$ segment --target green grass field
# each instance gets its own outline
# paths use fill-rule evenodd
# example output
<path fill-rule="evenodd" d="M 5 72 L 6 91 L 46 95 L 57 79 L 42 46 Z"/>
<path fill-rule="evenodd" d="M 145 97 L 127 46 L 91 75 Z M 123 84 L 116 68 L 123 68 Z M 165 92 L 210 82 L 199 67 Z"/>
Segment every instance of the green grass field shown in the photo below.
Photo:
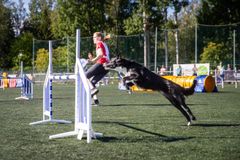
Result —
<path fill-rule="evenodd" d="M 111 159 L 118 160 L 142 159 L 171 160 L 240 160 L 240 88 L 235 89 L 233 85 L 228 85 L 223 89 L 219 88 L 220 92 L 216 93 L 198 93 L 187 98 L 187 103 L 195 115 L 197 119 L 193 126 L 188 127 L 185 119 L 160 93 L 135 93 L 131 95 L 125 92 L 117 90 L 116 86 L 112 85 L 100 87 L 99 98 L 101 106 L 97 107 L 93 107 L 93 129 L 104 134 L 102 138 L 95 140 L 89 144 L 86 143 L 86 139 L 80 141 L 73 137 L 51 140 L 47 139 L 49 135 L 71 131 L 73 130 L 73 124 L 50 124 L 31 126 L 28 124 L 42 119 L 42 86 L 36 85 L 34 88 L 34 99 L 30 101 L 13 100 L 19 96 L 20 90 L 14 89 L 0 90 L 0 160 L 57 160 L 61 159 L 66 160 L 80 159 L 95 160 L 107 160 Z M 54 116 L 59 119 L 74 120 L 74 86 L 54 84 L 53 95 Z"/>

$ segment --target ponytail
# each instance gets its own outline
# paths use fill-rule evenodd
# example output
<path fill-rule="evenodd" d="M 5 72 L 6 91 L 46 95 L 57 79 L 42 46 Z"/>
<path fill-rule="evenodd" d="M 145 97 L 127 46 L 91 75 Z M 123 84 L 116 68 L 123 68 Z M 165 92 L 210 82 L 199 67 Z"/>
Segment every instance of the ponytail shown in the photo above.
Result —
<path fill-rule="evenodd" d="M 94 35 L 98 36 L 96 37 L 101 37 L 102 41 L 106 41 L 110 39 L 111 38 L 110 34 L 109 34 L 105 36 L 103 36 L 103 33 L 99 32 L 95 32 Z"/>
<path fill-rule="evenodd" d="M 106 41 L 110 39 L 111 37 L 111 35 L 109 34 L 105 36 L 103 40 L 104 41 Z"/>

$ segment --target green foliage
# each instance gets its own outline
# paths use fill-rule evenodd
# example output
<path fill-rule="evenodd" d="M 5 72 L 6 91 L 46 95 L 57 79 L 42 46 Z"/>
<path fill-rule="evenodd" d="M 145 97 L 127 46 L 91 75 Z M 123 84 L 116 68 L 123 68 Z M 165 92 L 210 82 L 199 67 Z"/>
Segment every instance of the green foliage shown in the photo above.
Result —
<path fill-rule="evenodd" d="M 233 47 L 232 41 L 233 34 L 233 30 L 237 30 L 238 33 L 239 31 L 239 24 L 235 24 L 234 23 L 239 23 L 240 19 L 240 1 L 234 0 L 227 0 L 229 1 L 221 0 L 202 0 L 200 5 L 197 10 L 196 15 L 197 21 L 200 25 L 198 25 L 198 41 L 198 45 L 198 49 L 200 53 L 203 52 L 202 48 L 203 48 L 210 42 L 215 42 L 220 43 L 224 42 L 224 46 L 230 51 Z M 220 25 L 218 26 L 207 26 L 209 25 Z M 238 39 L 237 39 L 235 44 L 239 43 Z M 235 25 L 229 25 L 233 24 Z"/>
<path fill-rule="evenodd" d="M 51 30 L 55 38 L 60 38 L 70 36 L 74 36 L 77 28 L 81 28 L 81 35 L 84 36 L 88 36 L 93 34 L 94 32 L 99 31 L 103 31 L 105 26 L 104 7 L 104 2 L 102 1 L 97 0 L 91 1 L 82 1 L 78 3 L 74 0 L 62 1 L 64 0 L 58 0 L 54 11 L 51 17 L 51 22 L 52 22 L 51 26 L 52 30 Z"/>
<path fill-rule="evenodd" d="M 205 47 L 203 53 L 201 55 L 201 62 L 206 63 L 211 63 L 212 66 L 216 67 L 221 62 L 228 61 L 231 57 L 231 55 L 230 55 L 228 50 L 227 50 L 225 45 L 223 43 L 219 43 L 209 42 L 207 47 Z"/>
<path fill-rule="evenodd" d="M 124 20 L 124 29 L 126 34 L 129 35 L 134 34 L 138 34 L 143 32 L 144 23 L 143 16 L 143 12 L 145 12 L 146 19 L 145 20 L 146 30 L 154 30 L 156 26 L 161 28 L 162 24 L 163 26 L 163 22 L 164 16 L 162 11 L 166 6 L 164 4 L 168 2 L 163 3 L 159 1 L 151 0 L 143 2 L 141 0 L 140 3 L 136 5 L 130 16 Z"/>
<path fill-rule="evenodd" d="M 139 16 L 136 11 L 135 11 L 131 17 L 125 20 L 124 19 L 124 24 L 125 32 L 128 36 L 129 35 L 140 33 L 143 32 L 143 22 L 142 17 Z"/>
<path fill-rule="evenodd" d="M 13 24 L 11 20 L 11 11 L 9 7 L 6 7 L 7 1 L 3 1 L 1 0 L 0 3 L 0 68 L 8 68 L 12 67 L 12 58 L 10 54 L 9 55 L 10 49 L 9 45 L 12 43 L 12 42 L 14 38 Z"/>
<path fill-rule="evenodd" d="M 233 53 L 233 30 L 236 30 L 236 37 L 240 36 L 239 35 L 239 33 L 240 9 L 239 11 L 240 5 L 240 1 L 234 0 L 224 1 L 226 0 L 202 0 L 200 6 L 197 11 L 196 15 L 197 21 L 200 25 L 198 25 L 198 52 L 201 53 L 205 51 L 201 50 L 211 42 L 215 42 L 218 44 L 222 44 L 220 43 L 224 42 L 224 47 L 228 49 L 228 53 Z M 239 56 L 240 58 L 239 45 L 239 38 L 236 38 L 236 59 L 238 62 Z M 228 56 L 225 57 L 228 59 L 228 63 L 232 63 L 231 59 L 230 61 Z M 208 26 L 210 25 L 216 25 L 214 26 Z M 218 58 L 216 61 L 219 62 Z M 238 24 L 233 24 L 236 23 Z M 225 63 L 227 62 L 222 62 Z"/>
<path fill-rule="evenodd" d="M 29 7 L 30 12 L 30 16 L 29 17 L 26 21 L 25 23 L 26 27 L 24 29 L 27 31 L 31 31 L 36 39 L 50 39 L 52 38 L 51 27 L 51 21 L 50 17 L 51 17 L 53 1 L 51 0 L 31 0 Z"/>
<path fill-rule="evenodd" d="M 44 49 L 39 49 L 37 52 L 37 57 L 35 62 L 36 70 L 39 72 L 46 72 L 48 65 L 49 61 L 47 60 L 49 59 L 48 54 L 48 50 Z"/>
<path fill-rule="evenodd" d="M 195 36 L 195 32 L 194 28 L 196 24 L 195 11 L 195 9 L 194 4 L 183 1 L 177 3 L 177 1 L 169 1 L 165 2 L 167 7 L 165 8 L 171 7 L 172 11 L 177 13 L 177 24 L 175 20 L 176 17 L 175 17 L 171 15 L 166 16 L 165 18 L 168 17 L 165 22 L 163 26 L 158 28 L 162 28 L 164 30 L 157 31 L 161 34 L 157 37 L 159 37 L 159 41 L 162 43 L 160 46 L 162 49 L 162 51 L 157 52 L 161 54 L 161 57 L 158 58 L 162 59 L 160 63 L 164 63 L 165 59 L 165 55 L 164 53 L 166 50 L 165 46 L 167 45 L 168 53 L 168 63 L 171 67 L 171 64 L 175 64 L 176 62 L 176 40 L 175 36 L 178 29 L 178 41 L 179 59 L 179 63 L 190 63 L 195 60 L 194 59 L 194 54 Z M 165 39 L 167 39 L 167 43 L 165 45 Z M 180 10 L 184 10 L 185 11 L 180 12 Z"/>
<path fill-rule="evenodd" d="M 53 66 L 55 66 L 59 69 L 63 69 L 62 68 L 66 69 L 67 65 L 67 57 L 68 59 L 67 54 L 67 48 L 65 47 L 59 47 L 53 50 Z"/>
<path fill-rule="evenodd" d="M 54 68 L 52 69 L 58 69 L 58 71 L 62 69 L 64 69 L 66 70 L 68 58 L 67 55 L 67 48 L 65 47 L 59 47 L 55 49 L 53 49 L 53 51 L 52 64 Z M 49 55 L 48 50 L 42 48 L 37 51 L 37 57 L 35 62 L 36 70 L 39 72 L 46 72 L 49 62 Z"/>
<path fill-rule="evenodd" d="M 199 7 L 199 9 L 197 13 L 197 18 L 199 23 L 204 24 L 214 24 L 212 25 L 221 24 L 227 24 L 236 23 L 240 21 L 240 9 L 239 11 L 240 5 L 240 1 L 238 0 L 202 0 L 201 3 L 201 7 Z"/>
<path fill-rule="evenodd" d="M 180 0 L 130 0 L 93 0 L 89 1 L 85 0 L 30 0 L 29 7 L 29 15 L 23 7 L 24 0 L 18 0 L 18 5 L 9 0 L 0 1 L 0 61 L 1 67 L 10 68 L 14 66 L 18 66 L 18 61 L 17 56 L 20 50 L 24 51 L 24 65 L 31 67 L 31 52 L 32 44 L 24 38 L 31 36 L 23 35 L 31 33 L 35 39 L 43 40 L 52 39 L 62 39 L 68 37 L 75 37 L 76 28 L 81 28 L 81 37 L 90 37 L 94 32 L 99 31 L 112 34 L 114 38 L 108 41 L 111 50 L 113 54 L 130 54 L 130 57 L 137 57 L 137 61 L 143 53 L 142 40 L 137 40 L 131 43 L 127 43 L 124 41 L 131 41 L 129 36 L 124 38 L 118 35 L 139 35 L 143 33 L 143 10 L 146 14 L 146 32 L 150 38 L 148 47 L 150 51 L 149 59 L 153 62 L 154 50 L 154 37 L 153 33 L 156 27 L 160 29 L 179 29 L 179 35 L 178 35 L 180 63 L 188 63 L 194 59 L 194 30 L 193 26 L 197 23 L 210 24 L 228 24 L 240 22 L 240 1 L 234 0 L 225 1 L 223 0 L 204 0 L 200 1 Z M 220 43 L 224 41 L 224 45 L 232 54 L 233 30 L 236 30 L 236 60 L 238 61 L 240 56 L 239 47 L 239 25 L 235 25 L 227 26 L 221 30 L 202 25 L 198 25 L 197 40 L 197 53 L 202 53 L 205 46 L 210 42 Z M 173 31 L 168 31 L 168 42 L 165 46 L 168 46 L 168 62 L 170 64 L 175 62 L 176 45 Z M 83 57 L 88 52 L 94 50 L 91 37 L 90 39 L 81 44 L 81 50 Z M 158 46 L 162 45 L 162 51 L 158 52 L 161 58 L 164 59 L 164 39 L 164 35 L 157 38 L 161 41 Z M 70 56 L 75 54 L 74 45 L 69 45 L 68 51 Z M 73 66 L 74 58 L 69 60 L 71 66 Z M 39 46 L 33 49 L 48 48 L 44 46 Z M 20 33 L 20 36 L 14 37 L 14 33 Z M 64 66 L 63 62 L 59 63 Z"/>
<path fill-rule="evenodd" d="M 20 53 L 22 53 L 22 57 L 21 59 L 23 62 L 25 67 L 26 66 L 32 66 L 32 43 L 33 37 L 32 33 L 28 32 L 24 32 L 26 33 L 22 33 L 19 37 L 17 37 L 11 46 L 11 53 L 13 60 L 14 67 L 19 66 L 19 57 L 18 57 Z"/>
<path fill-rule="evenodd" d="M 135 9 L 137 4 L 133 1 L 131 2 L 128 0 L 107 0 L 106 2 L 105 9 L 105 13 L 106 23 L 105 27 L 107 32 L 110 33 L 117 35 L 125 35 L 125 31 L 124 27 L 125 27 L 124 21 L 132 15 L 134 10 Z"/>

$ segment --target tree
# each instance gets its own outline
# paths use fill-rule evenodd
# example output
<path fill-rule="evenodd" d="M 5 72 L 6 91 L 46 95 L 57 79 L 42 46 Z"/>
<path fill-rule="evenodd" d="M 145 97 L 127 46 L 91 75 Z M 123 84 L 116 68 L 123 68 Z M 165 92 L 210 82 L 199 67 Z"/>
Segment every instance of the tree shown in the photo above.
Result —
<path fill-rule="evenodd" d="M 236 23 L 240 21 L 240 9 L 239 11 L 240 5 L 240 1 L 236 0 L 227 0 L 229 1 L 223 0 L 202 0 L 201 2 L 201 6 L 198 11 L 197 13 L 197 17 L 198 23 L 203 24 L 213 24 L 211 25 L 227 24 Z"/>
<path fill-rule="evenodd" d="M 129 18 L 124 21 L 124 25 L 125 32 L 129 35 L 139 33 L 144 33 L 143 40 L 144 38 L 144 49 L 143 47 L 144 53 L 144 66 L 149 67 L 149 65 L 151 61 L 150 54 L 151 54 L 150 49 L 151 42 L 150 35 L 150 31 L 155 31 L 155 28 L 161 26 L 164 22 L 164 14 L 163 16 L 164 6 L 162 2 L 163 1 L 157 0 L 158 1 L 152 0 L 140 0 L 142 1 L 138 1 L 136 6 L 134 9 L 133 13 Z"/>
<path fill-rule="evenodd" d="M 29 14 L 29 18 L 24 22 L 24 26 L 23 31 L 29 31 L 33 34 L 36 39 L 52 39 L 51 27 L 51 20 L 50 18 L 53 7 L 53 0 L 31 0 L 30 4 L 29 5 L 29 9 L 30 13 Z"/>
<path fill-rule="evenodd" d="M 80 28 L 81 30 L 81 36 L 92 36 L 93 33 L 97 31 L 102 31 L 102 33 L 105 29 L 105 27 L 106 19 L 104 13 L 105 13 L 105 9 L 104 4 L 105 4 L 105 0 L 82 1 L 77 2 L 76 0 L 70 0 L 66 1 L 62 0 L 57 0 L 57 3 L 54 11 L 51 17 L 51 19 L 52 25 L 51 23 L 52 32 L 55 38 L 61 38 L 69 36 L 74 36 L 76 31 L 76 29 Z"/>
<path fill-rule="evenodd" d="M 181 10 L 189 4 L 188 0 L 173 0 L 171 4 L 171 5 L 174 10 L 174 17 L 173 21 L 175 22 L 173 24 L 174 28 L 172 28 L 176 30 L 174 30 L 174 34 L 176 45 L 176 62 L 178 65 L 179 61 L 179 28 L 178 30 L 179 26 L 179 22 L 178 15 Z"/>
<path fill-rule="evenodd" d="M 106 24 L 107 31 L 116 35 L 123 35 L 125 34 L 124 25 L 124 20 L 128 18 L 132 15 L 133 11 L 135 8 L 137 4 L 133 1 L 125 0 L 106 0 L 105 8 L 105 12 Z"/>
<path fill-rule="evenodd" d="M 195 2 L 191 2 L 189 5 L 183 8 L 179 15 L 179 27 L 178 25 L 179 33 L 179 56 L 181 57 L 180 62 L 183 63 L 193 63 L 195 58 L 194 54 L 195 50 L 195 27 L 197 23 L 195 13 L 196 15 L 196 7 L 197 3 Z"/>
<path fill-rule="evenodd" d="M 32 33 L 28 32 L 25 32 L 20 35 L 21 36 L 16 37 L 14 41 L 11 46 L 11 52 L 13 63 L 14 66 L 19 66 L 18 56 L 21 52 L 23 55 L 22 60 L 24 64 L 24 68 L 25 67 L 27 66 L 28 68 L 32 67 L 32 43 L 33 37 Z"/>
<path fill-rule="evenodd" d="M 136 4 L 132 13 L 130 17 L 124 20 L 124 27 L 125 31 L 128 35 L 133 34 L 139 33 L 143 32 L 143 28 L 144 24 L 145 23 L 147 32 L 148 31 L 153 30 L 155 30 L 155 27 L 160 27 L 163 25 L 164 21 L 164 13 L 165 3 L 159 0 L 155 1 L 156 0 L 151 0 L 145 1 L 143 0 Z M 143 12 L 145 12 L 145 22 L 144 21 L 144 17 Z"/>
<path fill-rule="evenodd" d="M 235 29 L 236 31 L 236 35 L 239 35 L 240 27 L 240 9 L 239 11 L 240 5 L 240 1 L 234 0 L 225 1 L 223 0 L 202 0 L 196 16 L 197 16 L 197 20 L 199 24 L 198 27 L 198 49 L 200 53 L 203 52 L 203 48 L 206 47 L 209 42 L 214 42 L 218 44 L 224 43 L 224 45 L 232 54 L 233 44 L 233 33 Z M 237 38 L 236 40 L 236 54 L 237 60 L 239 56 L 240 58 L 239 46 L 240 42 Z"/>
<path fill-rule="evenodd" d="M 133 15 L 129 18 L 124 21 L 124 22 L 125 33 L 128 35 L 134 34 L 138 34 L 143 32 L 143 22 L 142 17 L 141 17 L 137 14 L 137 10 L 136 9 L 133 13 Z"/>
<path fill-rule="evenodd" d="M 221 62 L 229 61 L 231 57 L 231 55 L 230 55 L 228 50 L 224 45 L 223 43 L 219 43 L 209 42 L 207 47 L 205 47 L 203 53 L 201 55 L 201 62 L 206 63 L 211 63 L 212 66 L 215 67 Z"/>
<path fill-rule="evenodd" d="M 13 26 L 12 19 L 11 9 L 10 9 L 8 1 L 3 1 L 1 0 L 0 3 L 0 41 L 0 68 L 8 68 L 12 66 L 12 61 L 10 53 L 10 49 L 9 45 L 12 43 L 14 36 Z"/>
<path fill-rule="evenodd" d="M 14 3 L 12 5 L 13 10 L 12 8 L 13 19 L 14 27 L 15 35 L 17 36 L 19 35 L 22 28 L 23 28 L 23 24 L 27 16 L 27 13 L 25 7 L 24 9 L 24 4 L 23 0 L 18 0 L 18 4 Z"/>

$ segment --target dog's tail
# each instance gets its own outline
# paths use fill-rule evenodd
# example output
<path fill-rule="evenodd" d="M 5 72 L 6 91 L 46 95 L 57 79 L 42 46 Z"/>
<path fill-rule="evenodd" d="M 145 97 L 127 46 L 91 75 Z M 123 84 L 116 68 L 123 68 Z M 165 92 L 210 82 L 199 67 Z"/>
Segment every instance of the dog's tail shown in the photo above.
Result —
<path fill-rule="evenodd" d="M 194 92 L 194 90 L 197 84 L 197 80 L 194 80 L 194 81 L 191 87 L 189 88 L 185 88 L 183 92 L 185 96 L 192 95 Z"/>

